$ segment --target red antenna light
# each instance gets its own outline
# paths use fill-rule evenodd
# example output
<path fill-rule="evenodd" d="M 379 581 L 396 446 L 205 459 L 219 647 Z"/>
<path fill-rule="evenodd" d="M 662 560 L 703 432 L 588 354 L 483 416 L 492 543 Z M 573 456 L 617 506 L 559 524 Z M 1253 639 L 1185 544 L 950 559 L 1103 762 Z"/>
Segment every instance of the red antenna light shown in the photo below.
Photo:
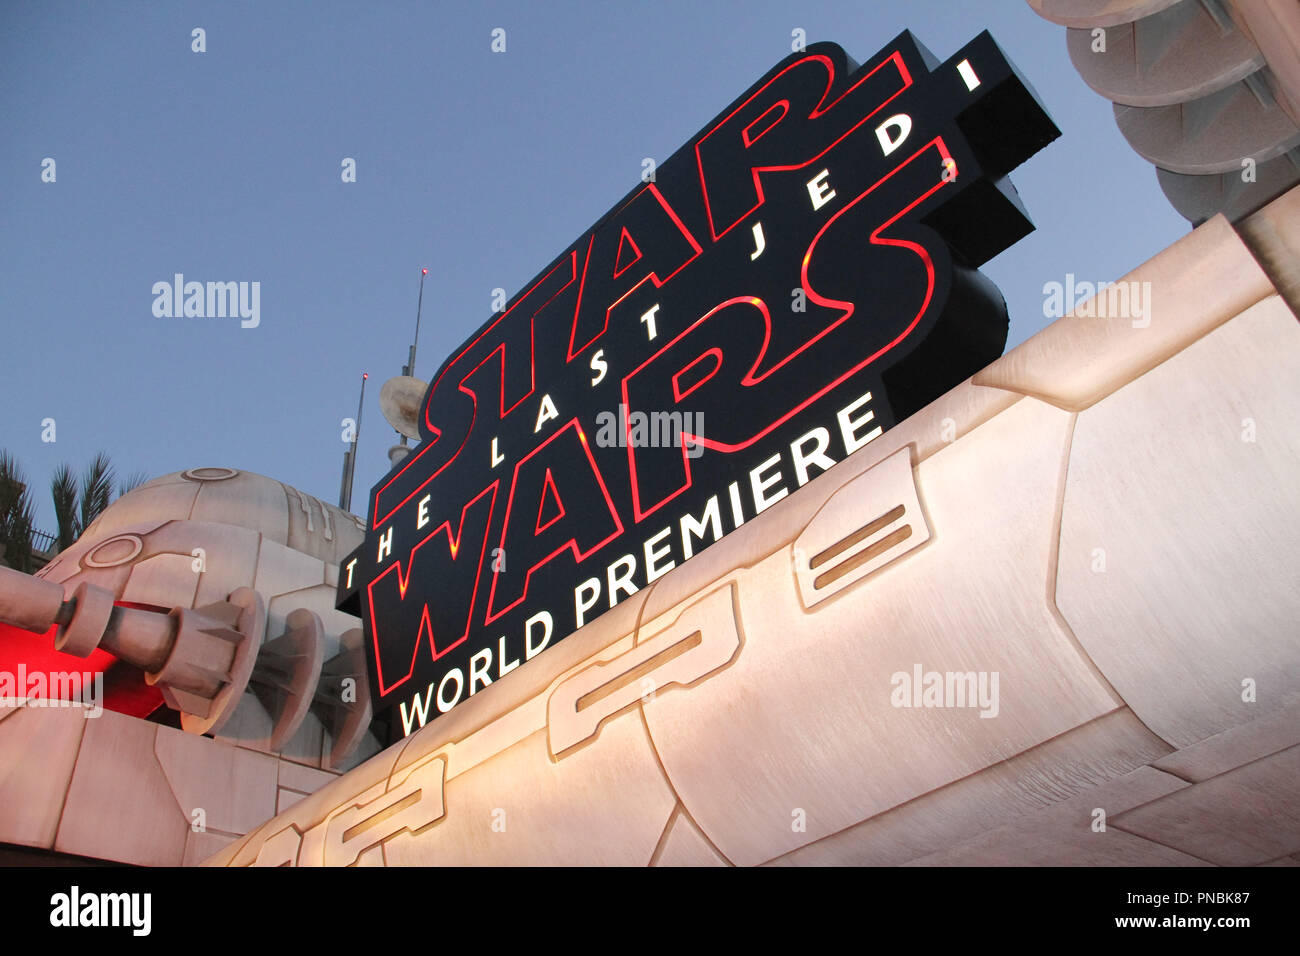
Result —
<path fill-rule="evenodd" d="M 363 381 L 368 379 L 368 373 L 363 373 Z"/>
<path fill-rule="evenodd" d="M 428 270 L 426 269 L 428 268 L 422 268 L 422 275 L 427 275 Z"/>

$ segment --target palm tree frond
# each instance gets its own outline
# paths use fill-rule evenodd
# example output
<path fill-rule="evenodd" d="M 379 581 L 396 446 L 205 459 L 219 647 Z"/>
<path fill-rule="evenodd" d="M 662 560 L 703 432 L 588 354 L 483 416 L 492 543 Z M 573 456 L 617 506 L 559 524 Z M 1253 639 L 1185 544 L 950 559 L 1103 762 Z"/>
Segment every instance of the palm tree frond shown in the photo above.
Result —
<path fill-rule="evenodd" d="M 102 451 L 96 454 L 82 477 L 80 492 L 80 531 L 84 534 L 94 521 L 108 506 L 111 501 L 114 476 L 114 471 L 108 455 Z"/>
<path fill-rule="evenodd" d="M 131 474 L 119 482 L 118 491 L 118 497 L 125 495 L 147 482 L 149 479 L 148 473 L 142 471 L 138 471 Z"/>
<path fill-rule="evenodd" d="M 0 557 L 10 568 L 27 573 L 31 571 L 32 530 L 34 523 L 34 506 L 31 501 L 25 479 L 15 460 L 8 452 L 0 450 Z"/>
<path fill-rule="evenodd" d="M 57 527 L 57 547 L 61 551 L 69 547 L 78 539 L 81 530 L 78 518 L 78 483 L 68 463 L 63 463 L 57 469 L 51 481 L 51 490 Z"/>

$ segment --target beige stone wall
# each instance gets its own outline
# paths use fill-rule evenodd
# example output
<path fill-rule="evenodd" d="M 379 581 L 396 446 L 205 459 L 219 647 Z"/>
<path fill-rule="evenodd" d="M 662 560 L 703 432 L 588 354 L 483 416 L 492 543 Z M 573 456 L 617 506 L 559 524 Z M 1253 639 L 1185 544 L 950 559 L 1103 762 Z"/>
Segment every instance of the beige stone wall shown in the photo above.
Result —
<path fill-rule="evenodd" d="M 194 865 L 242 836 L 270 816 L 288 809 L 299 799 L 337 777 L 320 769 L 110 711 L 89 719 L 81 708 L 0 707 L 0 842 L 140 865 Z"/>
<path fill-rule="evenodd" d="M 1300 325 L 1281 292 L 1294 287 L 1300 194 L 1294 190 L 1242 226 L 1251 247 L 1219 216 L 1119 281 L 1135 283 L 1144 308 L 1103 318 L 1087 303 L 735 532 L 525 666 L 216 853 L 215 865 L 618 864 L 1288 864 L 1300 861 L 1300 593 L 1293 565 L 1300 541 Z M 969 707 L 895 707 L 893 674 L 923 671 L 998 674 L 997 716 Z"/>

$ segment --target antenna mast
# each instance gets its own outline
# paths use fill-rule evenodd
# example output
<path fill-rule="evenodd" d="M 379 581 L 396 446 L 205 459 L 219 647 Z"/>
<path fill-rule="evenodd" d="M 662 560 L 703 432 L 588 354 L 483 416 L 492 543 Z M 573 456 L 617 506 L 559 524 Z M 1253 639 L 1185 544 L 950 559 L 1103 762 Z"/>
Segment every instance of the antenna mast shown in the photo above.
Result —
<path fill-rule="evenodd" d="M 424 279 L 428 272 L 427 268 L 422 267 L 417 308 L 417 318 L 413 342 L 409 349 L 408 362 L 401 372 L 405 376 L 414 376 L 414 371 L 420 325 Z M 403 434 L 400 439 L 400 444 L 405 447 L 408 443 L 407 436 Z"/>
<path fill-rule="evenodd" d="M 345 454 L 339 501 L 339 507 L 350 514 L 350 508 L 356 459 L 357 445 L 360 431 L 365 388 L 368 374 L 363 372 L 357 415 L 355 422 L 353 438 L 349 449 Z"/>

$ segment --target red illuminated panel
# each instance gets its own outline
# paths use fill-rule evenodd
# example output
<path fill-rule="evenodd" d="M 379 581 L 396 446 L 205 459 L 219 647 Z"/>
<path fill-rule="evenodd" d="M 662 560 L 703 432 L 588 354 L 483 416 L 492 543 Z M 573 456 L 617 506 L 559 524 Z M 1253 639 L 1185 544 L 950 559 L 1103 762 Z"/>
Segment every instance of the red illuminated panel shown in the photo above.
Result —
<path fill-rule="evenodd" d="M 17 678 L 20 667 L 28 674 L 36 673 L 53 674 L 57 673 L 104 674 L 104 708 L 115 712 L 145 718 L 163 704 L 162 692 L 145 682 L 143 672 L 120 661 L 106 651 L 96 650 L 84 658 L 54 650 L 55 627 L 42 635 L 0 623 L 0 671 Z"/>

